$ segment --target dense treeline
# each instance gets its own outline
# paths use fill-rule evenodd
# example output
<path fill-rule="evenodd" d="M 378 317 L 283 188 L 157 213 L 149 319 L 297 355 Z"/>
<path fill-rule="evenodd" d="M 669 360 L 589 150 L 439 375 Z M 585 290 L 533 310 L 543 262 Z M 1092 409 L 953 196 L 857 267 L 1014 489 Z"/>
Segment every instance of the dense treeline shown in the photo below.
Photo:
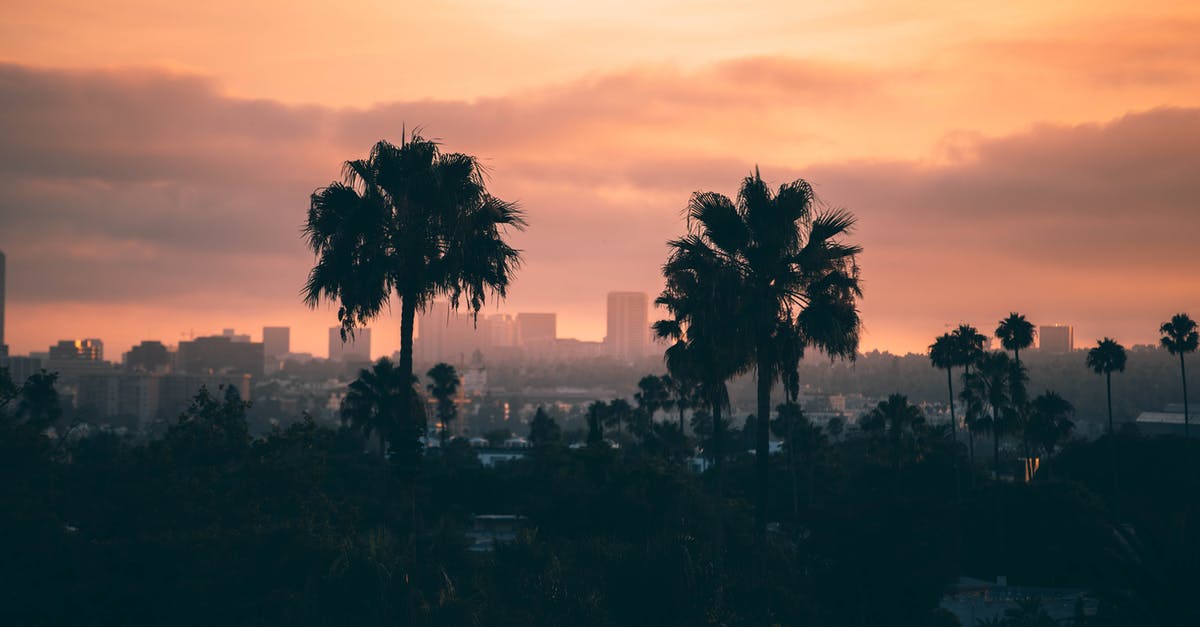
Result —
<path fill-rule="evenodd" d="M 920 415 L 881 409 L 882 421 L 835 437 L 814 426 L 771 460 L 771 531 L 760 549 L 753 533 L 754 463 L 751 455 L 730 455 L 723 476 L 693 474 L 669 448 L 654 446 L 654 431 L 603 430 L 623 445 L 567 449 L 551 429 L 525 459 L 487 470 L 461 441 L 428 451 L 414 464 L 382 457 L 357 429 L 326 429 L 307 419 L 255 440 L 246 432 L 244 403 L 229 391 L 202 393 L 161 439 L 138 444 L 104 433 L 76 439 L 46 437 L 55 417 L 46 388 L 7 386 L 0 432 L 4 507 L 2 617 L 7 624 L 596 625 L 796 624 L 817 625 L 947 625 L 935 609 L 945 586 L 958 575 L 1007 576 L 1013 584 L 1088 587 L 1102 600 L 1094 625 L 1185 625 L 1200 619 L 1187 599 L 1200 551 L 1197 535 L 1200 446 L 1179 438 L 1120 437 L 1070 445 L 1028 485 L 995 482 L 973 472 L 942 432 L 924 425 Z M 517 540 L 490 553 L 467 552 L 466 529 L 474 512 L 527 516 L 527 527 Z M 1110 476 L 1113 444 L 1119 452 L 1117 483 Z"/>

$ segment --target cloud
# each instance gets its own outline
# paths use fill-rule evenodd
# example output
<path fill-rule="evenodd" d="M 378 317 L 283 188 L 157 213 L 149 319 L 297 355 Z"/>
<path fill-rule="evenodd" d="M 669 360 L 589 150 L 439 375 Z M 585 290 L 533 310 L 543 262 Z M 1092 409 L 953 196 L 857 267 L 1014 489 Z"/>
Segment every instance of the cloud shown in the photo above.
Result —
<path fill-rule="evenodd" d="M 150 70 L 62 71 L 0 64 L 0 184 L 0 245 L 9 255 L 9 338 L 27 338 L 23 351 L 49 344 L 32 313 L 54 307 L 91 308 L 95 334 L 136 338 L 137 329 L 104 313 L 152 304 L 180 315 L 220 307 L 243 320 L 258 310 L 277 324 L 286 312 L 309 321 L 296 296 L 312 260 L 298 236 L 311 190 L 337 177 L 341 160 L 363 155 L 373 141 L 420 123 L 450 149 L 479 154 L 491 168 L 493 192 L 523 202 L 532 228 L 513 238 L 528 260 L 504 310 L 559 310 L 561 329 L 593 338 L 603 334 L 603 292 L 622 288 L 657 292 L 666 241 L 684 229 L 680 213 L 691 191 L 710 189 L 730 194 L 756 164 L 774 184 L 802 176 L 814 182 L 823 200 L 852 209 L 860 218 L 869 346 L 918 347 L 944 323 L 967 319 L 986 327 L 1012 308 L 1028 312 L 1034 320 L 1080 322 L 1082 336 L 1094 332 L 1148 339 L 1159 317 L 1199 305 L 1196 198 L 1200 198 L 1200 108 L 1147 109 L 1102 122 L 1041 124 L 1019 132 L 953 134 L 925 157 L 869 156 L 873 138 L 899 143 L 910 131 L 887 116 L 864 117 L 857 134 L 848 133 L 858 114 L 898 97 L 891 80 L 871 71 L 775 57 L 751 57 L 687 72 L 664 66 L 591 77 L 545 89 L 474 101 L 412 101 L 361 109 L 302 107 L 228 97 L 209 79 Z M 858 143 L 857 153 L 828 148 Z"/>

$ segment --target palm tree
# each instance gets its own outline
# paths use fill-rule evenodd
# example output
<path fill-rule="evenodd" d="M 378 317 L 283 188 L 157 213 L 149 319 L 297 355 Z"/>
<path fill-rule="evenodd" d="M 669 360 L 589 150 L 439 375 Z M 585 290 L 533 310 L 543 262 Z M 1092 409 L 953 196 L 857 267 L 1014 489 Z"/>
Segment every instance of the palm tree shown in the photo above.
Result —
<path fill-rule="evenodd" d="M 773 192 L 756 171 L 742 181 L 736 203 L 725 196 L 710 192 L 694 193 L 688 207 L 690 233 L 682 241 L 686 248 L 713 259 L 739 276 L 737 299 L 741 302 L 752 344 L 751 354 L 757 378 L 757 416 L 769 417 L 771 409 L 770 391 L 778 372 L 777 330 L 782 325 L 797 325 L 808 345 L 817 346 L 831 356 L 853 358 L 857 350 L 861 325 L 856 301 L 861 295 L 856 257 L 862 248 L 841 241 L 852 229 L 856 219 L 844 210 L 815 211 L 816 199 L 810 184 L 800 179 L 783 185 Z M 769 440 L 769 421 L 765 418 L 756 424 L 756 529 L 761 535 L 766 523 Z"/>
<path fill-rule="evenodd" d="M 379 438 L 379 454 L 383 459 L 386 455 L 389 443 L 397 443 L 400 435 L 402 422 L 409 417 L 402 409 L 404 404 L 411 401 L 406 398 L 403 375 L 390 359 L 382 358 L 370 369 L 362 369 L 357 379 L 348 386 L 348 392 L 341 405 L 341 416 L 343 421 L 358 429 L 368 438 L 375 436 Z M 407 387 L 411 390 L 411 381 Z"/>
<path fill-rule="evenodd" d="M 1000 477 L 999 438 L 1010 429 L 1014 420 L 1013 399 L 1011 395 L 1013 378 L 1019 375 L 1019 370 L 1004 352 L 997 351 L 985 354 L 978 361 L 976 371 L 967 376 L 965 388 L 977 405 L 981 401 L 990 412 L 990 416 L 984 413 L 982 419 L 978 421 L 979 426 L 993 434 L 993 465 L 996 478 Z"/>
<path fill-rule="evenodd" d="M 929 355 L 932 365 L 936 368 L 946 370 L 949 398 L 949 406 L 951 415 L 952 437 L 957 448 L 957 423 L 954 405 L 955 401 L 952 372 L 952 368 L 960 364 L 954 336 L 949 333 L 945 333 L 937 338 L 934 343 L 929 346 Z"/>
<path fill-rule="evenodd" d="M 963 367 L 963 374 L 964 390 L 960 396 L 965 402 L 967 412 L 964 418 L 968 435 L 968 448 L 970 463 L 974 466 L 974 433 L 980 422 L 979 414 L 983 401 L 972 395 L 966 387 L 967 380 L 971 375 L 973 365 L 979 361 L 984 354 L 984 348 L 987 338 L 974 327 L 967 324 L 961 324 L 949 334 L 953 339 L 951 346 L 956 365 Z"/>
<path fill-rule="evenodd" d="M 460 378 L 454 367 L 446 363 L 438 363 L 426 373 L 432 383 L 427 385 L 427 390 L 437 403 L 437 417 L 440 424 L 439 439 L 441 447 L 445 446 L 450 423 L 456 418 L 457 409 L 453 399 L 458 392 Z"/>
<path fill-rule="evenodd" d="M 908 461 L 919 462 L 924 454 L 924 446 L 925 418 L 920 408 L 909 403 L 906 396 L 899 394 L 892 394 L 860 419 L 860 426 L 864 433 L 876 440 L 882 440 L 883 457 L 897 471 Z"/>
<path fill-rule="evenodd" d="M 1026 319 L 1024 315 L 1012 311 L 1009 316 L 1001 320 L 996 330 L 996 335 L 1004 349 L 1013 351 L 1015 363 L 1020 366 L 1019 351 L 1032 346 L 1036 333 L 1034 325 Z M 1018 413 L 1024 414 L 1025 392 L 1024 381 L 1017 379 L 1012 380 L 1013 388 L 1013 401 Z"/>
<path fill-rule="evenodd" d="M 671 392 L 669 385 L 669 378 L 652 375 L 646 375 L 638 381 L 638 392 L 633 395 L 639 411 L 652 421 L 656 411 L 670 409 L 672 405 Z"/>
<path fill-rule="evenodd" d="M 1190 437 L 1190 414 L 1188 400 L 1188 394 L 1184 355 L 1190 352 L 1195 352 L 1200 344 L 1200 335 L 1197 331 L 1197 323 L 1184 313 L 1180 313 L 1173 316 L 1170 321 L 1162 324 L 1160 328 L 1162 335 L 1160 343 L 1170 354 L 1179 356 L 1183 389 L 1185 437 Z"/>
<path fill-rule="evenodd" d="M 1030 404 L 1030 418 L 1025 427 L 1025 437 L 1036 450 L 1047 456 L 1052 455 L 1057 447 L 1063 444 L 1069 436 L 1074 426 L 1069 417 L 1074 413 L 1073 405 L 1054 391 L 1048 391 L 1033 399 Z"/>
<path fill-rule="evenodd" d="M 475 157 L 457 153 L 442 153 L 436 143 L 424 139 L 415 131 L 398 146 L 385 141 L 377 142 L 367 158 L 345 162 L 342 179 L 312 193 L 304 234 L 317 259 L 303 291 L 304 302 L 315 309 L 324 298 L 336 303 L 344 340 L 388 307 L 394 293 L 399 299 L 401 314 L 399 377 L 402 382 L 412 381 L 412 343 L 415 317 L 434 297 L 445 296 L 456 309 L 462 302 L 474 316 L 489 296 L 504 297 L 521 255 L 504 240 L 508 228 L 523 229 L 525 222 L 517 206 L 492 196 L 485 187 L 485 172 Z M 401 385 L 402 392 L 415 400 L 411 385 Z M 407 412 L 415 403 L 401 403 L 400 412 Z"/>
<path fill-rule="evenodd" d="M 1123 372 L 1126 364 L 1126 352 L 1124 347 L 1111 338 L 1106 337 L 1098 341 L 1097 346 L 1089 350 L 1086 359 L 1086 365 L 1098 374 L 1104 374 L 1106 378 L 1106 388 L 1108 419 L 1108 432 L 1111 437 L 1114 433 L 1113 421 L 1111 385 L 1111 372 Z"/>

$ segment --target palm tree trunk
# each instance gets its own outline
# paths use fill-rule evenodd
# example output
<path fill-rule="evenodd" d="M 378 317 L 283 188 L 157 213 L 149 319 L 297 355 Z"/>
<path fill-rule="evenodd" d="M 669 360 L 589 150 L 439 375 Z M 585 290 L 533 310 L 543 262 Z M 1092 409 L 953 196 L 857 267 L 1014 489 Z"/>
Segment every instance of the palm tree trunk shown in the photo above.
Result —
<path fill-rule="evenodd" d="M 955 484 L 956 496 L 956 501 L 961 499 L 960 473 L 959 473 L 957 453 L 957 421 L 955 412 L 954 399 L 952 369 L 946 367 L 949 399 L 949 407 L 951 415 L 952 437 L 952 460 Z"/>
<path fill-rule="evenodd" d="M 769 439 L 770 397 L 773 366 L 769 351 L 770 337 L 764 333 L 760 333 L 757 349 L 758 358 L 757 371 L 757 412 L 756 435 L 756 518 L 755 535 L 760 538 L 765 533 L 768 501 Z"/>
<path fill-rule="evenodd" d="M 1106 371 L 1106 389 L 1107 401 L 1108 423 L 1108 432 L 1110 436 L 1114 436 L 1111 388 L 1111 373 Z"/>
<path fill-rule="evenodd" d="M 413 374 L 413 336 L 415 323 L 416 305 L 416 299 L 414 295 L 408 294 L 401 294 L 401 319 L 399 360 L 398 367 L 402 381 L 403 398 L 401 400 L 400 414 L 401 424 L 407 425 L 411 417 L 412 397 L 411 399 Z"/>
<path fill-rule="evenodd" d="M 1181 375 L 1183 386 L 1183 391 L 1185 422 L 1184 420 L 1185 430 L 1185 438 L 1190 438 L 1190 418 L 1188 394 L 1186 374 L 1183 351 L 1181 349 L 1180 356 Z"/>

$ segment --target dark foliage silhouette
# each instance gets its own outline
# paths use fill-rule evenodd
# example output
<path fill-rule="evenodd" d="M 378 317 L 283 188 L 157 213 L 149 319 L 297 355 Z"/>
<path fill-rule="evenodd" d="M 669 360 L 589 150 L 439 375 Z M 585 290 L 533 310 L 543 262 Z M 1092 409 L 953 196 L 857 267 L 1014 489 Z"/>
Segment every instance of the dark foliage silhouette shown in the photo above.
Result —
<path fill-rule="evenodd" d="M 1200 342 L 1200 335 L 1197 331 L 1197 323 L 1186 314 L 1182 313 L 1173 316 L 1171 320 L 1162 324 L 1160 328 L 1161 337 L 1160 343 L 1170 354 L 1179 356 L 1184 406 L 1184 415 L 1185 437 L 1190 437 L 1190 413 L 1186 370 L 1184 357 L 1187 353 L 1196 352 Z"/>

